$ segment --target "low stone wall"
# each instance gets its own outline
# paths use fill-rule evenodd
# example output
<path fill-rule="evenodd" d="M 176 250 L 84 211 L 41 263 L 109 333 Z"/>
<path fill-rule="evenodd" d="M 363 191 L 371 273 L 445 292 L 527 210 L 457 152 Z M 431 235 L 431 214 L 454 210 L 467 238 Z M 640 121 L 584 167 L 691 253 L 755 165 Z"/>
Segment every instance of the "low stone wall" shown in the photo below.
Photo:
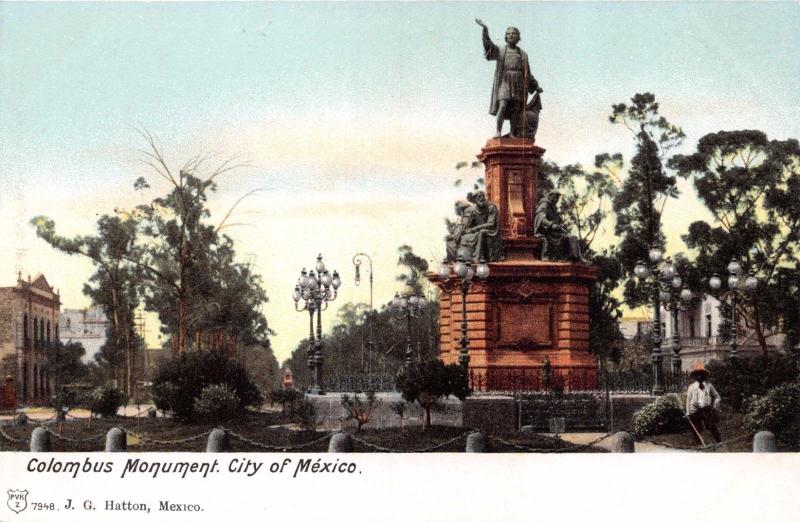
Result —
<path fill-rule="evenodd" d="M 323 396 L 314 395 L 307 396 L 315 405 L 317 415 L 318 429 L 325 430 L 336 430 L 353 427 L 357 425 L 354 420 L 346 420 L 347 414 L 341 403 L 341 398 L 345 393 L 329 393 Z M 400 417 L 391 410 L 392 405 L 402 400 L 400 393 L 396 392 L 382 392 L 376 394 L 377 400 L 369 423 L 364 426 L 373 429 L 395 428 L 400 426 Z M 441 401 L 441 406 L 431 411 L 431 421 L 433 425 L 452 426 L 462 426 L 462 408 L 461 401 L 453 397 L 449 397 Z M 424 410 L 415 403 L 408 403 L 403 417 L 403 426 L 422 426 L 424 419 Z"/>
<path fill-rule="evenodd" d="M 431 411 L 431 421 L 433 425 L 475 428 L 488 433 L 514 431 L 519 428 L 518 409 L 515 399 L 509 395 L 478 395 L 469 397 L 463 402 L 453 397 L 442 399 L 440 407 Z M 357 423 L 353 420 L 346 420 L 347 413 L 341 404 L 342 393 L 330 393 L 320 396 L 307 396 L 315 404 L 319 430 L 337 430 L 355 427 Z M 648 395 L 637 395 L 611 395 L 611 425 L 606 428 L 610 431 L 633 430 L 632 420 L 634 412 L 658 398 Z M 364 426 L 373 429 L 395 428 L 400 426 L 400 417 L 390 409 L 393 404 L 402 400 L 399 392 L 382 392 L 376 394 L 377 400 L 370 422 Z M 408 403 L 403 418 L 403 426 L 422 426 L 424 418 L 424 410 L 415 403 Z"/>

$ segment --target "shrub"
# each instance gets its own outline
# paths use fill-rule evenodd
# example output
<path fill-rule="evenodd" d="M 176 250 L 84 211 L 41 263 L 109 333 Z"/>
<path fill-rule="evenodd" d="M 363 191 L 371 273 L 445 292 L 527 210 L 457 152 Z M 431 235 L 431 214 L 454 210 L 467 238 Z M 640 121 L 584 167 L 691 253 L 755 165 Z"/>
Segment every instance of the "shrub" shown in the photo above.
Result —
<path fill-rule="evenodd" d="M 763 395 L 770 389 L 781 384 L 789 382 L 798 377 L 798 370 L 791 356 L 780 354 L 767 357 L 739 358 L 712 361 L 706 366 L 710 373 L 710 379 L 720 394 L 724 403 L 730 405 L 735 411 L 746 411 L 748 402 L 759 396 Z"/>
<path fill-rule="evenodd" d="M 754 400 L 750 403 L 744 424 L 753 431 L 762 430 L 768 430 L 774 433 L 778 439 L 787 442 L 793 446 L 797 444 L 800 433 L 800 382 L 792 382 L 777 386 L 769 390 L 765 395 Z"/>
<path fill-rule="evenodd" d="M 240 400 L 234 391 L 233 391 L 225 384 L 215 384 L 204 387 L 199 397 L 195 398 L 194 403 L 194 408 L 195 412 L 209 420 L 226 420 L 234 416 L 239 410 Z"/>
<path fill-rule="evenodd" d="M 407 406 L 407 402 L 402 400 L 392 403 L 390 407 L 393 412 L 399 417 L 400 421 L 400 428 L 403 429 L 404 425 L 404 417 Z"/>
<path fill-rule="evenodd" d="M 316 431 L 317 425 L 318 425 L 317 420 L 316 408 L 313 402 L 307 398 L 303 398 L 303 399 L 294 403 L 290 415 L 293 421 L 297 423 L 303 430 L 310 431 Z"/>
<path fill-rule="evenodd" d="M 357 423 L 357 432 L 361 431 L 363 425 L 369 422 L 373 410 L 375 406 L 379 401 L 376 399 L 375 392 L 370 391 L 365 394 L 363 401 L 359 394 L 355 394 L 352 398 L 346 393 L 341 398 L 341 403 L 347 413 L 346 420 L 354 419 Z"/>
<path fill-rule="evenodd" d="M 415 363 L 402 367 L 397 373 L 396 387 L 401 392 L 403 399 L 410 402 L 415 400 L 425 411 L 423 429 L 430 427 L 430 410 L 439 403 L 440 399 L 449 395 L 453 395 L 463 401 L 470 392 L 468 380 L 462 367 L 456 364 L 446 365 L 440 360 L 427 361 Z"/>
<path fill-rule="evenodd" d="M 634 433 L 640 436 L 682 432 L 690 428 L 681 408 L 669 397 L 660 397 L 659 399 L 641 408 L 635 412 L 633 417 Z"/>
<path fill-rule="evenodd" d="M 282 412 L 285 416 L 287 412 L 287 405 L 290 406 L 289 410 L 291 410 L 291 406 L 296 402 L 300 400 L 304 397 L 304 394 L 298 390 L 290 388 L 278 388 L 270 391 L 269 398 L 271 403 L 280 403 L 282 408 Z"/>
<path fill-rule="evenodd" d="M 86 402 L 91 412 L 106 417 L 116 416 L 118 410 L 126 401 L 125 394 L 119 389 L 108 387 L 98 387 L 91 391 L 86 398 Z"/>
<path fill-rule="evenodd" d="M 50 401 L 51 406 L 57 411 L 61 411 L 64 407 L 71 408 L 77 403 L 77 395 L 75 391 L 63 388 L 53 396 Z"/>
<path fill-rule="evenodd" d="M 180 420 L 192 420 L 195 416 L 195 398 L 200 397 L 203 389 L 210 385 L 226 385 L 239 399 L 239 411 L 247 406 L 258 405 L 261 401 L 261 395 L 243 367 L 235 361 L 228 359 L 216 351 L 185 353 L 161 365 L 154 380 L 153 391 L 153 398 L 156 406 L 160 409 L 173 412 Z"/>

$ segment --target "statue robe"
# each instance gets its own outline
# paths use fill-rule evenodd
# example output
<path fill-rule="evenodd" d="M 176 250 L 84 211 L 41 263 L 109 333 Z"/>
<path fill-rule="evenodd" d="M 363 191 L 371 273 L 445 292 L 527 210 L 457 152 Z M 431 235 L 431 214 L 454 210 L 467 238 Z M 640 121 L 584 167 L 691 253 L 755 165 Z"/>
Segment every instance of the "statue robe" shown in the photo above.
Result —
<path fill-rule="evenodd" d="M 490 115 L 497 115 L 499 104 L 498 93 L 504 76 L 505 54 L 507 51 L 507 45 L 501 49 L 491 41 L 488 37 L 484 35 L 483 42 L 485 52 L 484 55 L 487 60 L 496 60 L 496 66 L 490 104 Z M 534 93 L 539 86 L 538 83 L 531 73 L 527 54 L 521 48 L 517 47 L 521 55 L 523 63 L 523 85 L 525 93 Z M 525 100 L 522 100 L 520 111 L 526 105 Z"/>

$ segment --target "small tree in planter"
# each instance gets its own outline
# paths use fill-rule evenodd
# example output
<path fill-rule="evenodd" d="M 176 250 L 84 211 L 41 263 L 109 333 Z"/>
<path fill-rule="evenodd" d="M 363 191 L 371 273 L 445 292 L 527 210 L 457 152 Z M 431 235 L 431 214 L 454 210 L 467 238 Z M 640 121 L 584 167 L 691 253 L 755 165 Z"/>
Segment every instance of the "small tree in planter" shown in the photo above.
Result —
<path fill-rule="evenodd" d="M 391 409 L 400 419 L 400 428 L 403 429 L 404 427 L 404 416 L 407 406 L 407 402 L 403 400 L 396 402 L 391 405 Z"/>
<path fill-rule="evenodd" d="M 271 403 L 280 403 L 282 408 L 282 414 L 287 415 L 287 405 L 290 406 L 304 397 L 303 393 L 297 390 L 289 388 L 280 388 L 270 391 L 269 398 Z"/>
<path fill-rule="evenodd" d="M 359 394 L 354 394 L 352 398 L 346 394 L 341 397 L 341 403 L 347 413 L 346 420 L 354 419 L 357 423 L 357 433 L 360 433 L 363 425 L 368 423 L 375 406 L 379 402 L 376 398 L 374 391 L 367 391 L 363 400 Z"/>
<path fill-rule="evenodd" d="M 396 387 L 401 392 L 403 399 L 409 402 L 416 401 L 426 411 L 422 429 L 430 428 L 430 411 L 446 396 L 453 395 L 461 400 L 465 399 L 470 392 L 467 377 L 462 367 L 456 364 L 446 365 L 440 360 L 413 363 L 400 369 L 397 376 Z"/>

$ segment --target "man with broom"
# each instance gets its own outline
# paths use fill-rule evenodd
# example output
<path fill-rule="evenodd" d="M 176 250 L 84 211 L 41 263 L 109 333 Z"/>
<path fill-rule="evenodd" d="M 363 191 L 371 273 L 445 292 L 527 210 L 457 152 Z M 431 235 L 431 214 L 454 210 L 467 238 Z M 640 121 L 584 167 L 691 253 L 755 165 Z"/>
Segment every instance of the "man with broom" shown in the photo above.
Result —
<path fill-rule="evenodd" d="M 721 399 L 714 386 L 706 381 L 709 375 L 709 371 L 705 369 L 701 361 L 697 361 L 689 376 L 695 380 L 687 389 L 686 402 L 686 416 L 692 428 L 692 434 L 696 444 L 701 443 L 705 445 L 700 434 L 705 427 L 711 434 L 717 443 L 721 442 L 721 437 L 717 427 L 718 415 L 720 411 Z"/>

